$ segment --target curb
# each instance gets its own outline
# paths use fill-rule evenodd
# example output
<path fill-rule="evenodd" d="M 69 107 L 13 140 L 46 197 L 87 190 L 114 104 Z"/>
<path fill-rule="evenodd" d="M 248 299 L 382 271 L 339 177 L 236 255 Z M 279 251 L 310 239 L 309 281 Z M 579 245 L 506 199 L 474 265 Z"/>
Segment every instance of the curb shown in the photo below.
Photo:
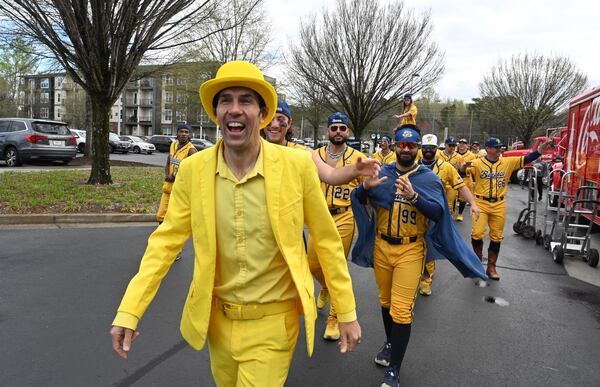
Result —
<path fill-rule="evenodd" d="M 84 223 L 88 224 L 95 223 L 103 223 L 156 222 L 156 214 L 131 214 L 109 213 L 107 214 L 36 214 L 14 215 L 0 215 L 0 225 L 35 224 L 69 224 Z"/>

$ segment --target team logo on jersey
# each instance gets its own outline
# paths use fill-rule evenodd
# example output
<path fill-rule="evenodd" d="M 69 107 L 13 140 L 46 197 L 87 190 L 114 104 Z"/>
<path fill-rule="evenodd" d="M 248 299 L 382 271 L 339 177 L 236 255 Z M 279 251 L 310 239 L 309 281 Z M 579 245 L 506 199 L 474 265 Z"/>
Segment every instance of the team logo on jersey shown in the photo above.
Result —
<path fill-rule="evenodd" d="M 480 178 L 483 179 L 503 179 L 505 176 L 505 172 L 501 172 L 491 173 L 488 171 L 482 171 L 480 175 Z"/>

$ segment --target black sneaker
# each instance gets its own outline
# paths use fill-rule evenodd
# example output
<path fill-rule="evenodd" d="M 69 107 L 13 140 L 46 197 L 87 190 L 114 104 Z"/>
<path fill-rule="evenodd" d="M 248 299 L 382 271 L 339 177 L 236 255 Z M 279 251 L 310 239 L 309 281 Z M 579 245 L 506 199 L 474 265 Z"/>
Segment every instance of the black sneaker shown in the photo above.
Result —
<path fill-rule="evenodd" d="M 380 387 L 399 387 L 399 366 L 395 365 L 391 365 L 386 369 L 383 382 Z"/>
<path fill-rule="evenodd" d="M 376 356 L 374 360 L 375 363 L 381 366 L 387 367 L 390 365 L 391 355 L 392 351 L 390 342 L 385 342 L 383 346 L 379 352 Z"/>

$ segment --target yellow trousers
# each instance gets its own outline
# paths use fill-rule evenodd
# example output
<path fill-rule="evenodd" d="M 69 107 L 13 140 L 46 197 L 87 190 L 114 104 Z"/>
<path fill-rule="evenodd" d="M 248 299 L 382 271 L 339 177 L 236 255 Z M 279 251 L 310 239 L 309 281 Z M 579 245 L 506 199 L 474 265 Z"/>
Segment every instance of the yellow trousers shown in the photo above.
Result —
<path fill-rule="evenodd" d="M 208 344 L 210 353 L 211 369 L 217 387 L 260 387 L 283 386 L 286 380 L 296 345 L 300 326 L 297 309 L 252 320 L 232 320 L 225 316 L 216 306 L 214 301 L 208 331 Z"/>
<path fill-rule="evenodd" d="M 489 225 L 489 237 L 492 242 L 501 242 L 503 239 L 503 231 L 506 219 L 506 212 L 505 199 L 499 202 L 491 203 L 487 201 L 476 199 L 476 203 L 479 208 L 481 215 L 477 221 L 473 215 L 472 218 L 472 239 L 478 240 L 482 240 L 485 236 L 488 227 Z"/>
<path fill-rule="evenodd" d="M 413 317 L 413 312 L 419 284 L 422 275 L 425 262 L 426 251 L 424 238 L 413 243 L 398 245 L 393 245 L 381 239 L 380 235 L 377 235 L 374 248 L 374 273 L 378 288 L 380 304 L 385 308 L 389 308 L 393 321 L 400 324 L 411 324 Z"/>
<path fill-rule="evenodd" d="M 451 211 L 451 215 L 454 216 L 455 210 L 455 203 L 458 192 L 457 190 L 450 188 L 446 188 L 446 193 L 450 210 Z"/>
<path fill-rule="evenodd" d="M 348 211 L 341 214 L 333 215 L 333 218 L 342 241 L 346 259 L 348 258 L 350 249 L 355 233 L 355 224 L 352 211 Z M 307 254 L 308 256 L 309 267 L 312 274 L 319 283 L 322 288 L 327 288 L 322 270 L 312 243 L 312 239 L 309 234 Z"/>
<path fill-rule="evenodd" d="M 168 208 L 168 205 L 173 184 L 172 182 L 163 182 L 162 192 L 163 190 L 161 197 L 158 212 L 157 210 L 156 218 L 158 222 L 163 222 Z"/>
<path fill-rule="evenodd" d="M 433 276 L 435 272 L 435 260 L 431 260 L 433 261 L 428 262 L 425 264 L 425 268 L 423 273 L 421 282 L 427 285 L 431 285 Z"/>

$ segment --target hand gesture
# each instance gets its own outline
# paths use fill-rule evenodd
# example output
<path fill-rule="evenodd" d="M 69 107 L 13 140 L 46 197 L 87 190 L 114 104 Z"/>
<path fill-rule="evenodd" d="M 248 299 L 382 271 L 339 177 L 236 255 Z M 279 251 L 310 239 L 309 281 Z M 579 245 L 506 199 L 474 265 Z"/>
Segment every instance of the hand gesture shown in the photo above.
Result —
<path fill-rule="evenodd" d="M 359 156 L 355 165 L 356 166 L 356 170 L 360 176 L 366 176 L 364 177 L 374 178 L 378 177 L 379 173 L 381 169 L 381 164 L 379 160 L 373 159 L 365 159 Z"/>
<path fill-rule="evenodd" d="M 553 143 L 552 145 L 553 140 L 549 138 L 548 139 L 539 145 L 538 148 L 539 153 L 543 154 L 544 153 L 549 149 L 553 148 Z"/>
<path fill-rule="evenodd" d="M 397 115 L 393 115 L 392 118 L 397 119 L 401 118 L 401 116 L 396 114 Z"/>
<path fill-rule="evenodd" d="M 112 346 L 114 351 L 123 359 L 127 359 L 127 355 L 133 343 L 137 338 L 141 334 L 137 331 L 134 331 L 128 328 L 117 326 L 113 326 L 110 331 L 110 334 L 112 338 Z"/>
<path fill-rule="evenodd" d="M 402 192 L 401 196 L 405 199 L 409 199 L 413 198 L 415 193 L 409 179 L 405 176 L 400 176 L 396 181 L 396 187 L 398 187 Z"/>
<path fill-rule="evenodd" d="M 379 185 L 386 180 L 387 180 L 387 176 L 384 176 L 380 178 L 378 177 L 373 177 L 365 180 L 363 183 L 364 188 L 367 190 L 374 187 Z"/>
<path fill-rule="evenodd" d="M 357 320 L 352 322 L 346 323 L 339 322 L 340 338 L 339 342 L 340 352 L 343 353 L 349 352 L 353 352 L 358 344 L 360 344 L 361 340 L 361 328 Z"/>

